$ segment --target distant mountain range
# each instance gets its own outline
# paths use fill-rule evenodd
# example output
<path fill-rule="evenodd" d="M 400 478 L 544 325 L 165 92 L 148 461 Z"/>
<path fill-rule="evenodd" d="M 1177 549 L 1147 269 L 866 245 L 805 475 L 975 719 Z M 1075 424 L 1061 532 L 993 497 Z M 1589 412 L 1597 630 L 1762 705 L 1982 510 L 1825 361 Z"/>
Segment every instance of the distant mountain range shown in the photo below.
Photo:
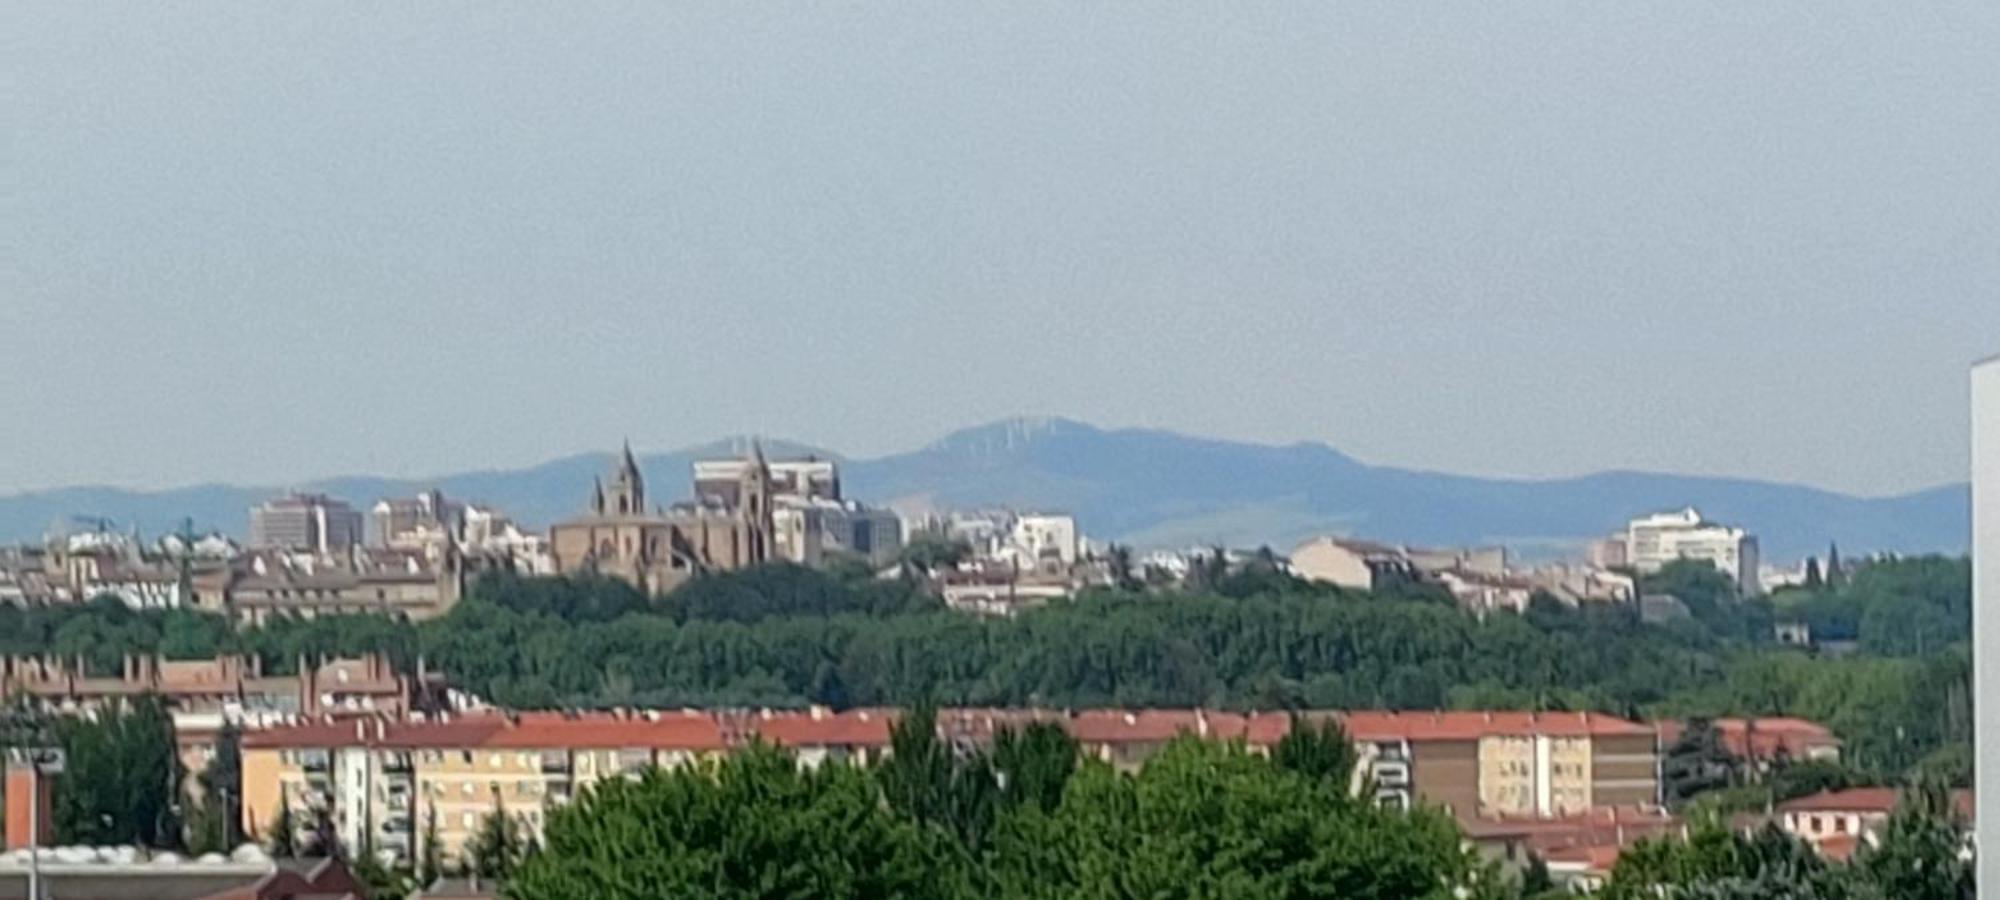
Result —
<path fill-rule="evenodd" d="M 1072 512 L 1089 536 L 1147 547 L 1268 544 L 1282 551 L 1313 534 L 1336 533 L 1424 545 L 1504 543 L 1528 558 L 1572 551 L 1637 514 L 1694 504 L 1712 519 L 1744 526 L 1760 536 L 1766 559 L 1795 560 L 1837 541 L 1844 552 L 1966 552 L 1969 529 L 1969 488 L 1963 483 L 1895 497 L 1862 498 L 1801 486 L 1751 480 L 1618 472 L 1551 480 L 1477 478 L 1363 464 L 1323 444 L 1266 445 L 1192 437 L 1158 430 L 1108 430 L 1064 419 L 1014 419 L 956 432 L 922 450 L 872 459 L 845 459 L 832 452 L 781 441 L 764 442 L 772 458 L 810 454 L 840 460 L 847 496 L 905 510 L 1007 506 Z M 243 534 L 249 507 L 280 492 L 274 487 L 206 485 L 153 492 L 86 486 L 0 496 L 0 541 L 33 541 L 72 516 L 102 518 L 152 536 L 176 529 L 189 516 L 197 529 Z M 298 486 L 339 496 L 364 509 L 377 499 L 437 487 L 447 495 L 495 505 L 529 526 L 544 526 L 581 510 L 593 478 L 609 468 L 609 453 L 574 455 L 525 469 L 460 473 L 432 479 L 334 478 Z M 664 503 L 685 494 L 692 460 L 744 452 L 748 442 L 739 438 L 640 458 L 652 495 Z"/>

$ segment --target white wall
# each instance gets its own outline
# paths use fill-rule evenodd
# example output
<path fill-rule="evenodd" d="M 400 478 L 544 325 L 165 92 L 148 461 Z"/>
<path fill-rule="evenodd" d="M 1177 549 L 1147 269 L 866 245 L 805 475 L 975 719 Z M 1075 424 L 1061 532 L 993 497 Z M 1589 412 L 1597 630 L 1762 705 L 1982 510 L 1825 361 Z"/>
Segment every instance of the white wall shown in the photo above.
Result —
<path fill-rule="evenodd" d="M 2000 898 L 2000 838 L 2000 358 L 1994 358 L 1973 369 L 1973 475 L 1974 481 L 1975 629 L 1977 636 L 1975 701 L 1978 719 L 1977 773 L 1978 831 L 1981 845 L 1979 883 L 1982 898 Z"/>

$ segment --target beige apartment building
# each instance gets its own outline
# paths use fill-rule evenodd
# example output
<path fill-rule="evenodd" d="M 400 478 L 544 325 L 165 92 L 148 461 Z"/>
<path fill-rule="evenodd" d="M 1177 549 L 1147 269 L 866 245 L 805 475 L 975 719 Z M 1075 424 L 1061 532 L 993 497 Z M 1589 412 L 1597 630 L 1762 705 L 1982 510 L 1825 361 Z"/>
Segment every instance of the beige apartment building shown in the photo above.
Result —
<path fill-rule="evenodd" d="M 1458 712 L 1353 712 L 1341 717 L 1368 765 L 1388 768 L 1376 782 L 1386 786 L 1384 800 L 1419 801 L 1437 805 L 1460 817 L 1558 817 L 1598 807 L 1655 805 L 1659 802 L 1658 747 L 1654 729 L 1642 724 L 1594 713 Z"/>
<path fill-rule="evenodd" d="M 693 711 L 598 714 L 548 712 L 511 714 L 489 713 L 414 721 L 374 717 L 314 722 L 244 735 L 242 760 L 244 834 L 266 841 L 281 805 L 290 806 L 294 823 L 303 828 L 318 808 L 329 810 L 345 847 L 371 846 L 406 862 L 420 857 L 427 828 L 434 826 L 443 858 L 456 861 L 488 815 L 499 813 L 517 818 L 530 834 L 540 835 L 550 808 L 568 802 L 578 790 L 605 779 L 633 774 L 649 766 L 676 767 L 722 752 L 727 745 L 718 718 Z"/>
<path fill-rule="evenodd" d="M 303 829 L 318 808 L 327 808 L 346 847 L 369 846 L 408 861 L 421 855 L 427 823 L 434 825 L 443 857 L 455 860 L 496 809 L 539 836 L 550 811 L 592 784 L 659 766 L 673 769 L 725 754 L 755 739 L 790 752 L 802 766 L 878 763 L 887 755 L 898 710 L 757 712 L 491 713 L 419 719 L 373 716 L 327 719 L 246 734 L 243 745 L 244 833 L 265 840 L 282 804 L 291 808 L 294 822 Z M 1551 819 L 1598 808 L 1656 806 L 1658 791 L 1656 740 L 1650 727 L 1599 714 L 1488 712 L 1410 713 L 1321 711 L 1302 713 L 1310 721 L 1338 718 L 1363 760 L 1355 783 L 1374 786 L 1378 801 L 1405 809 L 1423 802 L 1461 818 Z M 938 711 L 939 737 L 956 746 L 984 746 L 1001 730 L 1050 721 L 1069 731 L 1084 756 L 1130 772 L 1182 737 L 1239 743 L 1254 753 L 1267 753 L 1290 730 L 1292 717 L 1282 713 L 1243 714 L 1195 709 L 1129 710 L 949 709 Z"/>

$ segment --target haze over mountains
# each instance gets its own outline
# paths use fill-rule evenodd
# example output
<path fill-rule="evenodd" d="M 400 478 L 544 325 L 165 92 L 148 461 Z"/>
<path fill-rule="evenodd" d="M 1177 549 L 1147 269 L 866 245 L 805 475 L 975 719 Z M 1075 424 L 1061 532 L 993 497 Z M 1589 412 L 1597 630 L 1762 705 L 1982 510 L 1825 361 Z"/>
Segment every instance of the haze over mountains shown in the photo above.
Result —
<path fill-rule="evenodd" d="M 1696 504 L 1709 518 L 1747 527 L 1761 538 L 1766 559 L 1789 562 L 1838 542 L 1844 552 L 1966 552 L 1970 493 L 1963 483 L 1894 497 L 1862 498 L 1801 486 L 1742 479 L 1613 472 L 1550 481 L 1470 477 L 1365 464 L 1323 444 L 1261 445 L 1141 429 L 1107 430 L 1065 419 L 1014 419 L 958 431 L 918 451 L 862 460 L 783 441 L 765 441 L 773 458 L 810 453 L 841 459 L 847 496 L 897 508 L 967 508 L 992 505 L 1073 512 L 1088 535 L 1147 548 L 1219 543 L 1287 549 L 1313 533 L 1342 533 L 1417 544 L 1505 543 L 1528 557 L 1573 550 L 1638 513 Z M 179 528 L 184 516 L 199 530 L 246 531 L 248 507 L 288 487 L 333 493 L 364 509 L 376 500 L 436 486 L 450 496 L 494 505 L 537 529 L 581 510 L 592 479 L 608 468 L 608 452 L 565 457 L 525 469 L 458 473 L 431 479 L 340 477 L 290 486 L 210 485 L 155 491 L 83 486 L 0 496 L 0 541 L 34 541 L 70 516 L 98 517 L 151 536 Z M 685 495 L 693 459 L 738 453 L 748 444 L 741 438 L 639 457 L 654 496 L 664 502 Z"/>

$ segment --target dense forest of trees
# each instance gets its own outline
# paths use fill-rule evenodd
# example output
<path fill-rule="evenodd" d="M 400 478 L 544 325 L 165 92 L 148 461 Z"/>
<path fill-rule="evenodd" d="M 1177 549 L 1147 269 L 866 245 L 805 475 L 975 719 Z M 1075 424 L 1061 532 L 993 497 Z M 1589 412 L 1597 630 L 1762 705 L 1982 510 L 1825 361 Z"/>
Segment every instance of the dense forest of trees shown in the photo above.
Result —
<path fill-rule="evenodd" d="M 1377 708 L 1511 707 L 1557 710 L 1592 709 L 1624 715 L 1798 715 L 1827 723 L 1846 740 L 1853 765 L 1886 778 L 1919 766 L 1961 780 L 1970 770 L 1969 566 L 1962 560 L 1926 558 L 1869 564 L 1835 586 L 1755 601 L 1738 600 L 1725 580 L 1699 565 L 1671 566 L 1645 586 L 1682 596 L 1694 618 L 1666 626 L 1644 625 L 1628 607 L 1570 609 L 1548 600 L 1522 616 L 1473 617 L 1424 587 L 1369 595 L 1307 584 L 1255 566 L 1214 577 L 1212 592 L 1100 591 L 1011 619 L 980 619 L 947 612 L 915 583 L 779 566 L 705 578 L 657 601 L 611 580 L 487 578 L 447 618 L 415 625 L 373 616 L 282 622 L 234 633 L 218 618 L 192 612 L 138 613 L 104 599 L 77 608 L 0 609 L 0 652 L 82 656 L 99 671 L 115 671 L 125 652 L 197 658 L 228 649 L 258 654 L 271 671 L 287 671 L 303 656 L 385 651 L 407 666 L 419 657 L 493 702 L 524 707 L 646 705 L 906 705 L 926 698 L 949 704 Z M 1771 645 L 1769 622 L 1794 613 L 1852 622 L 1862 651 L 1840 659 Z"/>

